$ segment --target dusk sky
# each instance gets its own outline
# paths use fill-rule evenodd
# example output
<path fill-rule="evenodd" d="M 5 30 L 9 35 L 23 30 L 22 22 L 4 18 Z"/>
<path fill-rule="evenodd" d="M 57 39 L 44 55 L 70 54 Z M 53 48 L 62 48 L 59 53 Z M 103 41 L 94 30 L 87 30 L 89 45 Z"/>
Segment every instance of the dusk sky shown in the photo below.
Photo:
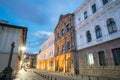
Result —
<path fill-rule="evenodd" d="M 32 53 L 38 53 L 40 49 L 40 45 L 54 32 L 54 28 L 56 27 L 59 17 L 62 14 L 73 13 L 80 5 L 84 0 L 0 0 L 0 20 L 5 20 L 9 22 L 11 24 L 20 26 L 24 26 L 28 28 L 27 41 L 27 52 Z"/>

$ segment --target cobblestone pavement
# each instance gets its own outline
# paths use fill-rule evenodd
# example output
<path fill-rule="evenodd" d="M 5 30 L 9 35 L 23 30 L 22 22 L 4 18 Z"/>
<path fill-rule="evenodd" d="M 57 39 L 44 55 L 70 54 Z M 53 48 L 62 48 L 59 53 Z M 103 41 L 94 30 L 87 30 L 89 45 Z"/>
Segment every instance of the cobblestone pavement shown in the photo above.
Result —
<path fill-rule="evenodd" d="M 99 77 L 89 76 L 76 75 L 66 74 L 61 73 L 47 72 L 34 69 L 27 69 L 26 71 L 24 70 L 20 70 L 13 80 L 120 80 L 120 79 L 115 78 L 113 79 L 114 78 L 101 77 L 97 78 Z"/>
<path fill-rule="evenodd" d="M 48 80 L 44 78 L 37 74 L 32 71 L 27 72 L 29 71 L 20 70 L 16 76 L 15 75 L 14 79 L 11 80 Z"/>

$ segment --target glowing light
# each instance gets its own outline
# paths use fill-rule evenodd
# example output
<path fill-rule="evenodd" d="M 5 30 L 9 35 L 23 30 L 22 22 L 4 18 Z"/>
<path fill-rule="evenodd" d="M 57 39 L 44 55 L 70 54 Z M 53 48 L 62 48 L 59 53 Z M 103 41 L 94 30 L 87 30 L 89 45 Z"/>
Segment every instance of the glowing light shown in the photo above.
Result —
<path fill-rule="evenodd" d="M 88 57 L 88 63 L 90 66 L 94 64 L 94 60 L 93 55 L 92 53 L 89 53 L 87 57 Z"/>
<path fill-rule="evenodd" d="M 23 45 L 20 49 L 23 51 L 27 50 L 26 49 L 25 45 L 24 47 Z"/>

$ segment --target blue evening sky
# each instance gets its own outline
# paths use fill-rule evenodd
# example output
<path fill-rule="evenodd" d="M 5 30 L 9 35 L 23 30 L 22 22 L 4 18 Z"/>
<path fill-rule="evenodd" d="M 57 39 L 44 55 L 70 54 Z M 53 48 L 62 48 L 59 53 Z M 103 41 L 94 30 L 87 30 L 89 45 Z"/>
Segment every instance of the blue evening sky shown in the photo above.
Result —
<path fill-rule="evenodd" d="M 59 17 L 62 14 L 73 13 L 80 5 L 84 0 L 0 0 L 0 20 L 5 20 L 12 24 L 20 26 L 26 26 L 28 28 L 27 43 L 27 52 L 32 53 L 38 53 L 40 49 L 40 45 L 54 32 L 54 28 L 56 27 Z"/>

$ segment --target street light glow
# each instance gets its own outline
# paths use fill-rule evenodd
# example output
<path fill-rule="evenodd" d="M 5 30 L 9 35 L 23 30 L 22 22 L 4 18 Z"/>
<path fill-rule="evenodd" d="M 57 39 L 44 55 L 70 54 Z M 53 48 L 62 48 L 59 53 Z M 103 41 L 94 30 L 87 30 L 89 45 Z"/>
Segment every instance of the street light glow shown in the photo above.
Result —
<path fill-rule="evenodd" d="M 24 47 L 23 45 L 21 48 L 22 51 L 25 51 L 26 49 L 25 45 Z"/>

